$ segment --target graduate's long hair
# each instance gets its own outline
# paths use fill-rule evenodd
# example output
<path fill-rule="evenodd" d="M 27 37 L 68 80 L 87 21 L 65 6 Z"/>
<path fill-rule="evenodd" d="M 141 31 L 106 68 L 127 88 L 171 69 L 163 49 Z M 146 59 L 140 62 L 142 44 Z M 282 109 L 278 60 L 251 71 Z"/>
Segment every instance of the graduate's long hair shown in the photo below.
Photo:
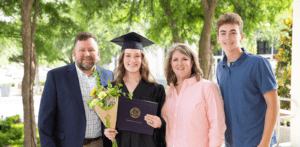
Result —
<path fill-rule="evenodd" d="M 156 81 L 154 77 L 151 73 L 148 65 L 148 61 L 145 56 L 142 50 L 141 52 L 141 58 L 142 56 L 141 62 L 141 66 L 139 72 L 140 70 L 141 77 L 148 83 L 152 83 L 150 84 L 156 83 Z M 123 50 L 120 55 L 118 61 L 118 67 L 116 71 L 114 72 L 115 78 L 114 82 L 116 82 L 116 84 L 120 83 L 124 83 L 123 79 L 125 75 L 126 71 L 123 60 L 125 55 L 125 50 Z"/>
<path fill-rule="evenodd" d="M 203 76 L 203 73 L 200 67 L 200 66 L 197 54 L 194 52 L 193 51 L 192 47 L 187 44 L 180 43 L 176 43 L 170 48 L 167 54 L 167 58 L 165 60 L 165 76 L 167 80 L 167 85 L 170 85 L 170 83 L 173 83 L 175 87 L 177 84 L 177 78 L 172 68 L 172 65 L 171 65 L 173 53 L 177 50 L 184 54 L 191 60 L 192 64 L 192 69 L 190 77 L 191 77 L 195 76 L 198 82 Z"/>

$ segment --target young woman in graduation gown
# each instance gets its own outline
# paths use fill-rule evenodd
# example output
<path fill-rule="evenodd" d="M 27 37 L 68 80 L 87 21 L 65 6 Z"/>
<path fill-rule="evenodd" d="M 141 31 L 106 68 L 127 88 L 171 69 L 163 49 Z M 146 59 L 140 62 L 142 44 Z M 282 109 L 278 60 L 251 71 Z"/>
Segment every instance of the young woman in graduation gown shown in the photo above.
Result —
<path fill-rule="evenodd" d="M 165 122 L 161 116 L 161 110 L 165 100 L 165 91 L 163 86 L 159 84 L 155 83 L 155 79 L 150 72 L 147 59 L 144 54 L 140 45 L 144 45 L 143 42 L 138 42 L 141 36 L 135 33 L 129 33 L 129 39 L 135 38 L 133 42 L 130 41 L 128 44 L 124 43 L 122 47 L 122 51 L 119 57 L 118 64 L 119 66 L 115 74 L 116 78 L 112 84 L 114 85 L 119 83 L 123 83 L 122 92 L 129 93 L 133 93 L 133 99 L 136 99 L 150 101 L 158 103 L 158 107 L 157 114 L 153 115 L 147 114 L 144 118 L 148 125 L 154 128 L 153 135 L 149 135 L 135 132 L 122 130 L 106 128 L 104 131 L 104 135 L 109 139 L 117 138 L 116 139 L 118 147 L 165 147 Z M 105 140 L 104 147 L 109 146 Z M 125 34 L 125 38 L 124 40 L 128 39 Z"/>

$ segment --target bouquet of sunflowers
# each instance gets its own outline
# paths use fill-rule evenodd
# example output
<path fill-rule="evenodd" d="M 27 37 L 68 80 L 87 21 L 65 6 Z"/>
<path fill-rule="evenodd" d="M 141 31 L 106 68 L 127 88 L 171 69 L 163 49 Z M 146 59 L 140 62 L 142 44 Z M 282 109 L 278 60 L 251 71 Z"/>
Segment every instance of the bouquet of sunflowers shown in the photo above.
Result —
<path fill-rule="evenodd" d="M 98 74 L 97 70 L 93 70 L 93 77 L 96 76 L 97 80 L 97 87 L 96 87 L 92 90 L 90 95 L 94 98 L 93 99 L 86 102 L 89 104 L 90 109 L 94 109 L 97 114 L 106 127 L 107 128 L 114 128 L 115 130 L 116 125 L 117 113 L 118 103 L 118 99 L 121 94 L 123 94 L 123 97 L 127 95 L 121 91 L 121 89 L 123 85 L 120 83 L 119 84 L 112 87 L 112 85 L 109 79 L 108 80 L 108 84 L 107 88 L 104 88 L 101 84 L 100 77 Z M 115 139 L 113 140 L 112 141 L 113 147 L 117 147 L 117 144 Z M 131 100 L 133 95 L 130 92 L 128 96 Z"/>

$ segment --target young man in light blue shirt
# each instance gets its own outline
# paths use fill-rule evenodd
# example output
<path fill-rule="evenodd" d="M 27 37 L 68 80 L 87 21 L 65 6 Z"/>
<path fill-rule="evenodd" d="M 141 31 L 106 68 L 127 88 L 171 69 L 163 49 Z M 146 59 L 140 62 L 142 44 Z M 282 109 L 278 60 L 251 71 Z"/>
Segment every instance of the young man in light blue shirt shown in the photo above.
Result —
<path fill-rule="evenodd" d="M 252 147 L 256 146 L 261 147 L 268 147 L 277 143 L 276 134 L 274 130 L 279 110 L 279 103 L 277 93 L 277 87 L 276 80 L 269 61 L 260 56 L 249 53 L 241 47 L 241 43 L 244 37 L 243 31 L 243 22 L 241 18 L 238 14 L 228 12 L 222 15 L 221 15 L 217 22 L 217 31 L 218 29 L 217 41 L 222 47 L 225 53 L 224 57 L 217 67 L 217 72 L 216 74 L 219 87 L 224 101 L 224 105 L 227 129 L 225 133 L 225 141 L 226 147 Z"/>

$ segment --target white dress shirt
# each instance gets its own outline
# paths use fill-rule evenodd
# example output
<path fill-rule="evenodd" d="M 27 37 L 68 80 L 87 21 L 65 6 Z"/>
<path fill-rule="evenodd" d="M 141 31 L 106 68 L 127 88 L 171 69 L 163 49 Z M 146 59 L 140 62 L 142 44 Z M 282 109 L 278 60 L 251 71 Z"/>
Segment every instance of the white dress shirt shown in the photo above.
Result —
<path fill-rule="evenodd" d="M 78 76 L 79 82 L 80 87 L 82 95 L 84 106 L 86 117 L 86 127 L 85 138 L 96 138 L 100 136 L 102 136 L 101 131 L 101 123 L 100 119 L 97 115 L 95 111 L 90 109 L 87 103 L 87 101 L 92 99 L 91 95 L 90 97 L 90 93 L 97 85 L 97 81 L 96 77 L 92 77 L 92 76 L 89 77 L 78 68 L 77 64 L 75 64 Z"/>

